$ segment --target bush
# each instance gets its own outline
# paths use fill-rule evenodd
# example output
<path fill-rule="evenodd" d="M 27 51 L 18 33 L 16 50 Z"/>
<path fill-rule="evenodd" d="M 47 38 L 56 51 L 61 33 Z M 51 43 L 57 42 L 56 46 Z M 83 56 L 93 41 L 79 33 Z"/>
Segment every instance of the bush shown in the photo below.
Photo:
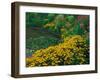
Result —
<path fill-rule="evenodd" d="M 75 21 L 75 17 L 71 15 L 69 15 L 66 17 L 68 22 L 73 23 Z"/>
<path fill-rule="evenodd" d="M 85 40 L 81 36 L 77 35 L 72 37 L 64 39 L 64 42 L 63 43 L 59 43 L 59 44 L 55 46 L 51 46 L 45 49 L 41 49 L 36 51 L 32 56 L 31 58 L 26 58 L 26 65 L 27 67 L 40 66 L 49 66 L 64 65 L 72 65 L 85 64 L 89 64 L 89 48 L 87 44 L 86 46 L 86 40 Z"/>

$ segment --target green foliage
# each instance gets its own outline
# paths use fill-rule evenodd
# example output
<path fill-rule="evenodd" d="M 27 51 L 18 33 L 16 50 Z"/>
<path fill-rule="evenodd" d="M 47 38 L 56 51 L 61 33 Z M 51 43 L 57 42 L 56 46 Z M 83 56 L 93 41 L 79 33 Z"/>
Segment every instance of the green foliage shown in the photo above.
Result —
<path fill-rule="evenodd" d="M 55 16 L 55 14 L 48 14 L 47 19 L 48 17 L 48 22 L 52 22 L 54 20 Z"/>
<path fill-rule="evenodd" d="M 33 17 L 34 15 L 32 13 L 28 14 L 30 13 L 26 13 L 26 26 L 28 27 L 33 26 L 33 21 L 34 21 Z"/>
<path fill-rule="evenodd" d="M 49 13 L 51 14 L 43 13 L 26 13 L 26 25 L 28 26 L 39 27 L 44 28 L 61 36 L 67 37 L 73 35 L 83 35 L 84 33 L 88 33 L 89 31 L 89 26 L 88 28 L 89 24 L 89 17 L 85 16 L 82 16 L 78 22 L 77 17 L 79 16 L 75 15 L 60 14 L 55 14 L 51 13 L 53 14 Z M 83 26 L 81 27 L 80 25 L 82 24 Z M 63 30 L 64 29 L 66 30 Z"/>
<path fill-rule="evenodd" d="M 26 26 L 29 27 L 35 27 L 33 26 L 38 27 L 39 27 L 43 26 L 44 22 L 42 19 L 44 18 L 40 15 L 42 14 L 34 13 L 26 13 Z"/>
<path fill-rule="evenodd" d="M 84 30 L 81 28 L 79 22 L 78 25 L 75 27 L 74 27 L 73 31 L 73 35 L 83 35 L 84 34 Z"/>
<path fill-rule="evenodd" d="M 65 18 L 67 18 L 67 22 L 68 20 L 71 24 L 72 23 L 75 21 L 75 16 L 70 15 Z"/>
<path fill-rule="evenodd" d="M 63 25 L 64 27 L 64 23 L 65 19 L 64 21 L 64 15 L 60 14 L 56 16 L 55 21 L 55 30 L 57 34 L 60 34 L 62 32 L 60 30 Z"/>

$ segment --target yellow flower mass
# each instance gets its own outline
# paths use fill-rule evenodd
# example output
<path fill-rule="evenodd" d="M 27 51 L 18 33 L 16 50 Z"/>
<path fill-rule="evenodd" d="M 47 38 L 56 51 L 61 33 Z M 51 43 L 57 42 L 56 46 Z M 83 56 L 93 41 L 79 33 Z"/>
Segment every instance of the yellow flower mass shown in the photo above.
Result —
<path fill-rule="evenodd" d="M 86 46 L 86 41 L 82 36 L 78 35 L 68 38 L 65 38 L 63 43 L 59 43 L 58 45 L 48 47 L 48 48 L 38 50 L 35 52 L 33 54 L 31 58 L 26 58 L 26 65 L 27 67 L 42 66 L 50 66 L 65 65 L 70 65 L 83 64 L 87 64 L 88 60 L 87 62 L 88 58 L 87 57 L 89 54 L 89 48 L 87 44 Z"/>

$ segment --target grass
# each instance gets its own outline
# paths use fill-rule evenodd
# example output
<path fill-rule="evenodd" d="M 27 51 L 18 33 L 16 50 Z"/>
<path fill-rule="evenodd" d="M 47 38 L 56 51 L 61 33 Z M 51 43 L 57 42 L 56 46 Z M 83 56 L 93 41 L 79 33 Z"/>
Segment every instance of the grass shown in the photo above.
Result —
<path fill-rule="evenodd" d="M 58 44 L 60 42 L 62 41 L 57 37 L 50 33 L 47 32 L 49 31 L 44 30 L 39 29 L 41 28 L 36 28 L 32 27 L 34 28 L 28 27 L 27 26 L 26 33 L 26 57 L 30 57 L 35 51 L 41 49 L 46 48 L 50 46 Z"/>

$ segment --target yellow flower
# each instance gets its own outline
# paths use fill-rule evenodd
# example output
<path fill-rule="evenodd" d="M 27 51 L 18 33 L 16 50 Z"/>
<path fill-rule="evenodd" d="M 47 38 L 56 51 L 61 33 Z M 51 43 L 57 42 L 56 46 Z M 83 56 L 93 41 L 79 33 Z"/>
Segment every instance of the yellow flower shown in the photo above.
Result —
<path fill-rule="evenodd" d="M 38 50 L 33 54 L 31 58 L 27 58 L 26 61 L 28 67 L 39 66 L 52 66 L 61 65 L 59 64 L 64 65 L 69 65 L 76 64 L 75 62 L 76 60 L 77 64 L 85 64 L 87 60 L 86 58 L 90 58 L 86 55 L 90 55 L 89 54 L 88 52 L 89 48 L 86 44 L 84 38 L 78 35 L 68 38 L 64 39 L 64 42 L 63 43 L 59 43 L 59 44 L 55 46 L 51 46 L 47 48 Z"/>

